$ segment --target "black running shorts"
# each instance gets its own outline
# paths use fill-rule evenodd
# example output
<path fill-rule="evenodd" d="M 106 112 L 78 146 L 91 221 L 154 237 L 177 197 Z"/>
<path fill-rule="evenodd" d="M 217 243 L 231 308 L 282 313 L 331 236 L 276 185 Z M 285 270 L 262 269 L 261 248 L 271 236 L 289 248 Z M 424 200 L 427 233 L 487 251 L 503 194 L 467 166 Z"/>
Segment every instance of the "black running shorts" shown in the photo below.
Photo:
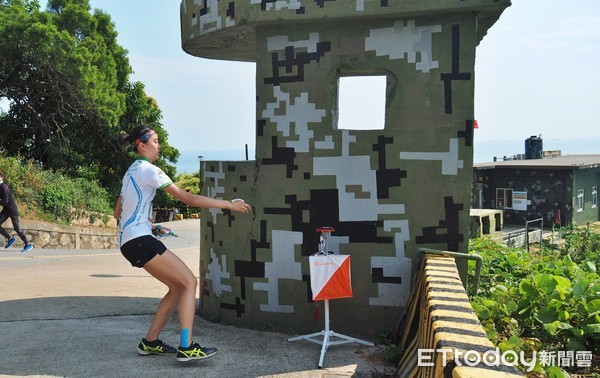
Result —
<path fill-rule="evenodd" d="M 152 236 L 146 235 L 131 240 L 122 245 L 120 249 L 124 257 L 130 262 L 132 266 L 141 268 L 148 262 L 157 255 L 161 255 L 168 249 L 163 243 Z"/>

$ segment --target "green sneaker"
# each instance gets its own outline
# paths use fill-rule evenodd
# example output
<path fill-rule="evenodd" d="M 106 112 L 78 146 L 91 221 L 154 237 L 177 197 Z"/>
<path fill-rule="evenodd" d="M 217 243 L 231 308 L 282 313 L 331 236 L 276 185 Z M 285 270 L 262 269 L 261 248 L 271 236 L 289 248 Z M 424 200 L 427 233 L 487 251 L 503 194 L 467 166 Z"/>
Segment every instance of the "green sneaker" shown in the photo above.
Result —
<path fill-rule="evenodd" d="M 177 361 L 184 362 L 195 360 L 205 359 L 211 357 L 217 353 L 217 348 L 212 348 L 202 347 L 196 343 L 192 343 L 189 347 L 185 348 L 179 346 L 177 350 Z"/>
<path fill-rule="evenodd" d="M 173 347 L 165 343 L 158 339 L 152 342 L 148 342 L 144 337 L 137 347 L 137 352 L 141 355 L 157 354 L 158 355 L 174 355 L 178 351 Z"/>

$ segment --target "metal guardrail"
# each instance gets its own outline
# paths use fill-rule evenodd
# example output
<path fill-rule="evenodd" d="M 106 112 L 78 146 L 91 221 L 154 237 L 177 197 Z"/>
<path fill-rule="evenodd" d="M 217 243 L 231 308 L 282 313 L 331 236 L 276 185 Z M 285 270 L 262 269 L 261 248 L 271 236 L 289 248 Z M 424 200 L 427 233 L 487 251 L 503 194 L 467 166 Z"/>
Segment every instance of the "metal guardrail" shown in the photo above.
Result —
<path fill-rule="evenodd" d="M 543 218 L 539 218 L 534 220 L 528 221 L 526 221 L 526 247 L 529 252 L 529 225 L 533 223 L 540 223 L 539 232 L 539 241 L 540 245 L 542 244 L 543 230 Z"/>
<path fill-rule="evenodd" d="M 500 237 L 496 238 L 496 241 L 500 241 L 507 246 L 512 247 L 518 247 L 525 245 L 526 241 L 525 234 L 527 229 L 523 228 L 515 230 L 509 232 Z M 517 244 L 519 240 L 522 240 L 522 244 Z"/>
<path fill-rule="evenodd" d="M 494 238 L 492 239 L 496 241 L 500 241 L 507 246 L 512 247 L 525 247 L 529 252 L 529 246 L 531 243 L 530 235 L 535 231 L 539 231 L 539 234 L 537 242 L 541 245 L 543 237 L 543 218 L 538 218 L 530 221 L 526 221 L 525 228 L 518 229 L 505 234 L 501 237 Z M 539 223 L 539 228 L 530 226 L 535 223 Z"/>
<path fill-rule="evenodd" d="M 483 261 L 483 259 L 480 255 L 476 254 L 470 254 L 448 251 L 431 249 L 427 248 L 419 248 L 417 256 L 417 266 L 419 266 L 422 255 L 427 254 L 433 254 L 437 255 L 457 258 L 462 259 L 475 260 L 476 262 L 475 273 L 473 279 L 472 295 L 477 295 L 480 277 L 480 273 Z"/>

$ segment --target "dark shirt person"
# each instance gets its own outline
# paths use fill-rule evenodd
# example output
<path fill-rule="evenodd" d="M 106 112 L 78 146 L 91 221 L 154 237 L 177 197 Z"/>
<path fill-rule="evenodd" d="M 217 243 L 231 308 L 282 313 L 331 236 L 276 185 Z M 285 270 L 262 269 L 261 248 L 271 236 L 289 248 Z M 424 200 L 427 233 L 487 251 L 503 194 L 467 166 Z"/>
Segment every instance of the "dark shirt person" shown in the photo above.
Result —
<path fill-rule="evenodd" d="M 5 248 L 11 247 L 16 240 L 15 238 L 10 236 L 10 235 L 1 225 L 10 217 L 14 230 L 24 243 L 23 253 L 33 249 L 33 245 L 29 243 L 24 232 L 20 227 L 18 209 L 15 201 L 14 200 L 12 191 L 4 181 L 4 177 L 3 173 L 0 173 L 0 204 L 3 208 L 0 212 L 0 234 L 4 236 L 7 240 Z"/>

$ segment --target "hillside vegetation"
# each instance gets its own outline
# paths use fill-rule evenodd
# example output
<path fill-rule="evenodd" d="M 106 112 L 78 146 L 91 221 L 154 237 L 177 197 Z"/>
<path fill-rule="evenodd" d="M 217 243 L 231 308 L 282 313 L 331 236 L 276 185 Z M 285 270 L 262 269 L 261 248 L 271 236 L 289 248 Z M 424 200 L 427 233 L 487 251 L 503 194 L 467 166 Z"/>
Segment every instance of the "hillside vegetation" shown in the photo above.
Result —
<path fill-rule="evenodd" d="M 113 203 L 111 203 L 107 190 L 101 187 L 97 182 L 81 178 L 69 178 L 62 174 L 48 170 L 43 170 L 33 163 L 23 163 L 15 157 L 0 157 L 0 171 L 5 175 L 5 181 L 12 190 L 18 205 L 21 217 L 25 219 L 42 220 L 67 224 L 72 220 L 79 217 L 84 213 L 100 213 L 107 218 L 112 214 Z"/>
<path fill-rule="evenodd" d="M 94 218 L 101 217 L 105 224 L 112 215 L 116 197 L 111 194 L 95 180 L 83 178 L 72 178 L 61 173 L 42 169 L 36 164 L 30 161 L 25 162 L 13 157 L 5 157 L 0 154 L 0 172 L 4 173 L 6 182 L 12 190 L 22 218 L 32 220 L 40 220 L 64 224 L 68 224 L 74 219 L 79 219 L 83 216 Z M 200 184 L 199 173 L 194 174 L 182 173 L 173 177 L 175 184 L 196 195 L 200 192 Z M 155 207 L 177 208 L 184 214 L 189 213 L 189 208 L 165 192 L 159 191 L 154 201 Z M 114 181 L 118 187 L 121 182 L 121 177 L 114 175 Z M 96 219 L 90 219 L 91 223 Z"/>

